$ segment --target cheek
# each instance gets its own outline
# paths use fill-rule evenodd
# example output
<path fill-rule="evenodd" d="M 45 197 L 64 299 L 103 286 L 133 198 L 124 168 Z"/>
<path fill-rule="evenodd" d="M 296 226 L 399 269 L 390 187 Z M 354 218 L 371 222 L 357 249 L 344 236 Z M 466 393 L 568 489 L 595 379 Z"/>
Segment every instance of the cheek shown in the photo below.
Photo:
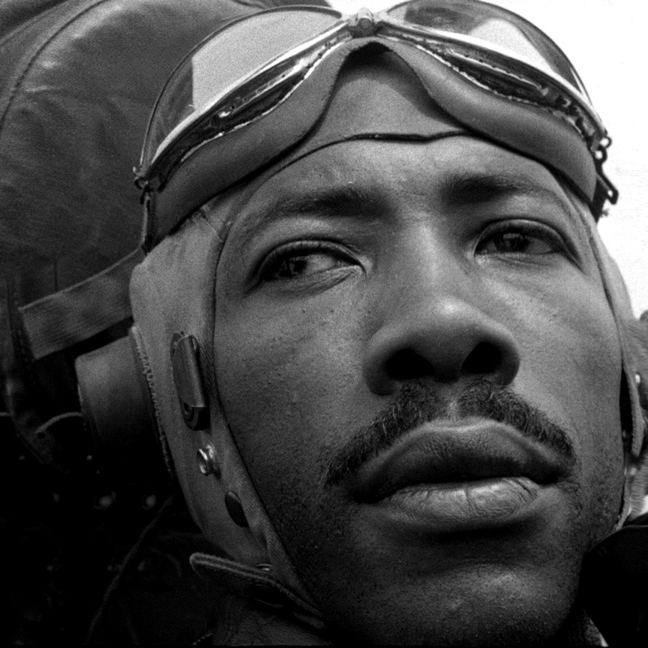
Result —
<path fill-rule="evenodd" d="M 367 421 L 357 407 L 358 392 L 363 389 L 360 379 L 362 332 L 357 306 L 340 290 L 312 304 L 288 305 L 271 309 L 238 306 L 218 313 L 215 335 L 216 373 L 223 407 L 244 459 L 259 490 L 264 493 L 276 487 L 278 471 L 297 488 L 306 488 L 320 477 L 316 465 L 324 447 L 334 443 L 338 432 Z M 285 474 L 286 465 L 291 466 L 290 476 Z"/>
<path fill-rule="evenodd" d="M 620 346 L 616 325 L 602 290 L 581 281 L 565 284 L 561 290 L 537 294 L 530 309 L 518 308 L 516 313 L 532 311 L 534 316 L 521 319 L 512 314 L 510 321 L 518 330 L 518 338 L 522 347 L 522 364 L 514 387 L 569 432 L 578 459 L 577 487 L 581 493 L 582 512 L 596 535 L 606 533 L 618 514 L 623 482 L 623 455 L 620 408 L 619 402 L 622 371 Z"/>

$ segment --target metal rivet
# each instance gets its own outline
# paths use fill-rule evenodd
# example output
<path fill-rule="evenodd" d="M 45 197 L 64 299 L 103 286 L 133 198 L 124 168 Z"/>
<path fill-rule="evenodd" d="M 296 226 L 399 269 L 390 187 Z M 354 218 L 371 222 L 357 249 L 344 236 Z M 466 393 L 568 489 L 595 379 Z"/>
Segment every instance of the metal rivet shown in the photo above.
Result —
<path fill-rule="evenodd" d="M 376 20 L 371 11 L 365 8 L 361 8 L 351 20 L 348 26 L 352 34 L 355 38 L 372 36 L 376 31 L 377 27 Z"/>
<path fill-rule="evenodd" d="M 94 500 L 93 505 L 95 509 L 99 511 L 103 511 L 107 510 L 114 504 L 116 496 L 115 492 L 111 491 L 111 492 L 98 496 Z"/>
<path fill-rule="evenodd" d="M 635 373 L 635 382 L 637 386 L 640 386 L 642 381 L 639 373 Z"/>
<path fill-rule="evenodd" d="M 238 496 L 233 491 L 228 491 L 225 495 L 224 500 L 226 508 L 230 516 L 234 523 L 243 528 L 248 527 L 248 523 L 244 513 L 242 505 Z"/>
<path fill-rule="evenodd" d="M 156 506 L 157 502 L 157 496 L 154 494 L 148 494 L 150 495 L 145 495 L 141 497 L 140 504 L 142 510 L 148 511 L 152 510 Z"/>
<path fill-rule="evenodd" d="M 205 476 L 212 475 L 212 474 L 218 476 L 220 473 L 216 458 L 216 453 L 214 448 L 210 443 L 204 448 L 200 448 L 197 452 L 197 459 L 200 472 Z"/>

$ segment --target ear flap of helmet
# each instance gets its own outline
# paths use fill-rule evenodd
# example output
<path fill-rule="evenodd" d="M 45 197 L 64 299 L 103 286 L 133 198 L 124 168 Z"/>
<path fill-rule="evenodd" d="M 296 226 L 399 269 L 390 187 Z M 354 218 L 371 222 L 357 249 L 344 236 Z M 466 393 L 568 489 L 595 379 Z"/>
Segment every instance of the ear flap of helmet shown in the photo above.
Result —
<path fill-rule="evenodd" d="M 121 338 L 105 346 L 78 357 L 75 362 L 79 394 L 83 415 L 93 438 L 100 466 L 105 467 L 116 480 L 131 483 L 159 480 L 170 476 L 165 467 L 163 451 L 145 366 L 138 352 L 134 332 L 131 328 L 127 337 Z"/>

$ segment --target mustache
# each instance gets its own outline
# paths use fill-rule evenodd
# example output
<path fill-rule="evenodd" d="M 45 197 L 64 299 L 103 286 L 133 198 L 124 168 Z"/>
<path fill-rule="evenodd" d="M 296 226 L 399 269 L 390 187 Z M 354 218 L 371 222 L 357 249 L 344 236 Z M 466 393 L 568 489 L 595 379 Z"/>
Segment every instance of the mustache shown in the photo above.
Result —
<path fill-rule="evenodd" d="M 486 418 L 514 427 L 524 436 L 552 450 L 570 467 L 576 463 L 576 454 L 571 440 L 565 430 L 550 420 L 548 416 L 507 387 L 496 385 L 487 380 L 477 380 L 466 388 L 456 400 L 451 400 L 421 383 L 406 384 L 399 391 L 395 400 L 376 416 L 372 423 L 355 431 L 348 442 L 338 450 L 323 459 L 326 474 L 325 487 L 330 488 L 354 476 L 363 464 L 390 447 L 404 435 L 422 425 L 437 420 L 457 420 L 470 417 Z"/>

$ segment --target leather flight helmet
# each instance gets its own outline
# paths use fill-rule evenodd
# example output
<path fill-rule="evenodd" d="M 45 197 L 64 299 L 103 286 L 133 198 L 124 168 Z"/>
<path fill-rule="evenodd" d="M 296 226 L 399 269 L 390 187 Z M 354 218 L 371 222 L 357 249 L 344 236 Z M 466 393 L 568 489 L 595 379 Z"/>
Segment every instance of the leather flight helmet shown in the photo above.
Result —
<path fill-rule="evenodd" d="M 0 406 L 3 421 L 11 424 L 23 442 L 40 461 L 67 475 L 88 475 L 87 455 L 105 460 L 98 465 L 116 478 L 136 483 L 165 476 L 145 376 L 128 329 L 132 322 L 128 286 L 131 270 L 140 259 L 141 205 L 132 178 L 148 118 L 159 90 L 179 60 L 222 22 L 269 5 L 265 4 L 195 0 L 43 0 L 33 3 L 8 0 L 0 9 L 0 150 L 0 209 L 0 347 L 2 391 Z"/>

